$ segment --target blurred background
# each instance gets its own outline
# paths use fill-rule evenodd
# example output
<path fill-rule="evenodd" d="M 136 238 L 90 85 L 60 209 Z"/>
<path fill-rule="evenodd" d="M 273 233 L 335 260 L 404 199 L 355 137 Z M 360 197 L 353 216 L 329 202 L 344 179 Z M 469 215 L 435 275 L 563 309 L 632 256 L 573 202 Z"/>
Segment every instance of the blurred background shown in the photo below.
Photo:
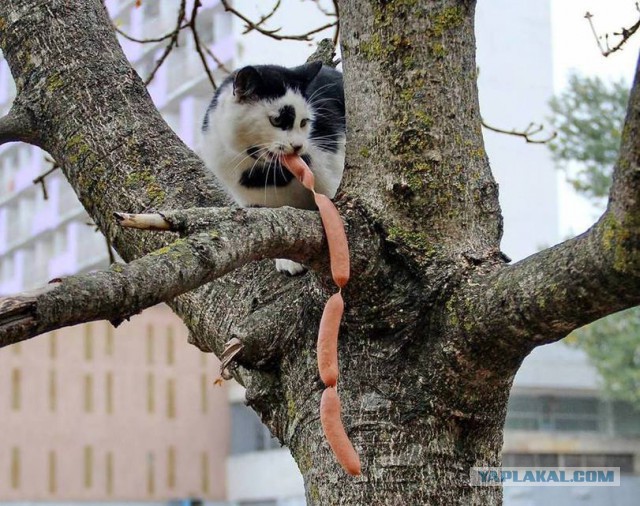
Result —
<path fill-rule="evenodd" d="M 0 504 L 108 504 L 297 506 L 305 504 L 302 478 L 288 451 L 271 438 L 254 413 L 245 406 L 243 389 L 230 381 L 217 388 L 218 360 L 188 344 L 187 330 L 168 308 L 158 305 L 115 329 L 105 321 L 64 329 L 0 350 Z M 603 36 L 634 25 L 640 16 L 636 3 L 629 0 L 492 0 L 479 2 L 476 15 L 480 98 L 487 150 L 498 184 L 506 224 L 502 249 L 515 261 L 587 229 L 602 211 L 626 100 L 640 45 L 640 36 L 631 39 L 622 50 L 603 58 L 585 13 L 589 10 L 596 33 Z M 537 349 L 528 357 L 514 382 L 504 440 L 504 466 L 613 466 L 622 469 L 621 487 L 565 487 L 505 488 L 505 505 L 636 505 L 640 489 L 640 316 L 633 310 L 593 324 L 561 342 Z M 148 91 L 167 121 L 189 146 L 197 150 L 200 123 L 214 90 L 210 78 L 219 83 L 231 69 L 250 63 L 302 64 L 316 46 L 313 41 L 274 40 L 255 29 L 245 34 L 245 23 L 216 0 L 201 0 L 197 18 L 198 43 L 186 30 L 177 35 L 178 46 L 163 58 L 170 37 L 142 44 L 132 39 L 156 39 L 175 30 L 180 0 L 105 0 L 123 48 L 143 79 L 153 75 Z M 107 267 L 114 255 L 82 208 L 62 174 L 39 148 L 16 143 L 0 146 L 0 296 L 32 289 L 56 277 Z M 280 34 L 302 34 L 335 20 L 332 1 L 286 0 L 262 26 L 266 29 L 282 27 Z M 0 59 L 0 113 L 7 113 L 16 92 L 7 65 Z M 240 0 L 231 4 L 250 20 L 259 20 L 270 13 L 274 4 L 264 1 Z M 314 40 L 334 36 L 333 26 L 309 37 Z M 499 134 L 494 129 L 513 131 L 522 135 Z M 186 13 L 192 12 L 193 0 L 185 2 Z M 201 60 L 208 62 L 209 77 Z M 619 38 L 610 36 L 612 47 Z"/>

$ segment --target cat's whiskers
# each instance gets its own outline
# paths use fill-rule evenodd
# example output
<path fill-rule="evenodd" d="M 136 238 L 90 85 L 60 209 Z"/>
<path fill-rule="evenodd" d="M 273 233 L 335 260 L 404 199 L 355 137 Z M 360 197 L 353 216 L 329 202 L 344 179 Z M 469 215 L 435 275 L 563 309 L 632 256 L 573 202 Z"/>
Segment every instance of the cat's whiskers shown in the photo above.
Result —
<path fill-rule="evenodd" d="M 321 91 L 326 88 L 330 86 L 335 86 L 336 84 L 332 82 L 321 86 L 316 90 L 312 93 L 313 94 L 306 99 L 309 103 L 311 103 L 314 97 Z"/>
<path fill-rule="evenodd" d="M 245 155 L 239 162 L 232 167 L 226 168 L 227 172 L 234 173 L 239 166 L 244 163 L 247 159 L 251 158 L 255 160 L 252 166 L 251 171 L 255 165 L 255 161 L 257 161 L 264 153 L 269 151 L 269 147 L 265 147 L 259 149 L 252 154 L 247 154 L 246 151 L 237 154 L 232 160 L 232 162 L 239 156 Z M 256 160 L 253 156 L 259 154 L 258 158 Z"/>

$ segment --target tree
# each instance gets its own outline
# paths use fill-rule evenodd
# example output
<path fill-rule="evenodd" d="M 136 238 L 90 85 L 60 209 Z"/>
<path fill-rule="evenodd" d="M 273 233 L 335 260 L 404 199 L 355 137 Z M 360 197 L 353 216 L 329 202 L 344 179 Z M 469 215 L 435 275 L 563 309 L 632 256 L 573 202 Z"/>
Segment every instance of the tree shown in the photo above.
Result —
<path fill-rule="evenodd" d="M 199 159 L 181 143 L 162 120 L 119 47 L 100 0 L 8 0 L 0 3 L 0 43 L 17 84 L 18 96 L 9 114 L 0 121 L 0 140 L 31 142 L 44 148 L 59 163 L 90 215 L 127 263 L 103 272 L 61 279 L 41 291 L 4 300 L 0 312 L 0 342 L 4 345 L 62 326 L 104 317 L 115 322 L 163 300 L 188 324 L 194 345 L 221 355 L 225 342 L 233 336 L 245 345 L 234 361 L 233 375 L 246 387 L 247 399 L 278 438 L 289 447 L 304 477 L 308 504 L 501 504 L 501 488 L 469 486 L 470 467 L 499 465 L 504 421 L 511 382 L 524 358 L 534 347 L 561 339 L 577 327 L 640 302 L 640 170 L 640 74 L 633 84 L 608 209 L 588 232 L 508 266 L 499 248 L 502 226 L 496 187 L 483 146 L 476 82 L 473 1 L 339 0 L 348 123 L 347 168 L 336 203 L 346 223 L 352 250 L 353 279 L 344 291 L 347 306 L 339 349 L 344 423 L 363 460 L 363 476 L 354 480 L 344 475 L 324 442 L 318 418 L 320 388 L 313 349 L 321 308 L 331 290 L 320 218 L 313 211 L 232 208 L 211 183 Z M 179 232 L 154 233 L 120 228 L 113 212 L 143 213 L 158 210 L 149 223 Z M 260 259 L 288 257 L 313 267 L 309 275 L 286 280 Z"/>
<path fill-rule="evenodd" d="M 598 77 L 582 77 L 574 73 L 569 76 L 567 89 L 549 102 L 552 112 L 552 123 L 558 134 L 549 144 L 554 159 L 567 173 L 568 180 L 577 191 L 597 202 L 601 202 L 608 194 L 611 182 L 611 176 L 618 154 L 623 123 L 629 97 L 628 85 L 622 80 L 608 84 Z M 571 161 L 579 166 L 576 174 L 570 165 Z"/>
<path fill-rule="evenodd" d="M 550 144 L 555 161 L 567 172 L 569 180 L 578 192 L 590 198 L 597 204 L 601 204 L 611 185 L 611 178 L 620 143 L 625 110 L 629 99 L 629 91 L 623 80 L 608 84 L 599 78 L 582 77 L 573 73 L 569 79 L 567 90 L 550 101 L 553 116 L 552 121 L 559 134 Z M 640 408 L 640 308 L 633 308 L 597 321 L 574 332 L 574 343 L 586 352 L 604 380 L 604 391 L 613 398 L 629 402 Z M 570 165 L 575 164 L 580 168 L 575 176 Z"/>
<path fill-rule="evenodd" d="M 587 353 L 603 379 L 605 392 L 612 398 L 633 404 L 636 409 L 640 408 L 640 310 L 636 307 L 602 319 L 576 331 L 574 343 Z"/>

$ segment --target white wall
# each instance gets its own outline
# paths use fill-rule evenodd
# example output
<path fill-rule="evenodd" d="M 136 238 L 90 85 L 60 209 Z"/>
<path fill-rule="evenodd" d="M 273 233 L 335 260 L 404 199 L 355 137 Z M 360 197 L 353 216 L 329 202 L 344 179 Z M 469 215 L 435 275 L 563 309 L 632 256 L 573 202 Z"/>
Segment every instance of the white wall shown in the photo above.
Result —
<path fill-rule="evenodd" d="M 476 19 L 480 101 L 483 118 L 488 124 L 504 129 L 525 129 L 530 122 L 545 123 L 548 112 L 547 103 L 553 93 L 551 33 L 549 0 L 492 0 L 487 2 L 478 2 Z M 503 251 L 514 260 L 520 259 L 558 241 L 558 222 L 557 175 L 545 145 L 528 144 L 521 138 L 485 131 L 485 143 L 493 171 L 500 187 L 500 201 L 504 217 Z"/>

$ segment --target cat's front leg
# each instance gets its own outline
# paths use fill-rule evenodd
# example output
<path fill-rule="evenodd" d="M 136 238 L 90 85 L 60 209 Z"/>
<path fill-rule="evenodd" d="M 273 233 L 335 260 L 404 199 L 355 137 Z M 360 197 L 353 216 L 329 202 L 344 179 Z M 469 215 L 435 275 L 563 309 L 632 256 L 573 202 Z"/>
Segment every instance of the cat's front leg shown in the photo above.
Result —
<path fill-rule="evenodd" d="M 306 272 L 307 268 L 301 264 L 287 259 L 276 259 L 276 269 L 280 272 L 288 274 L 292 276 L 299 275 Z"/>

